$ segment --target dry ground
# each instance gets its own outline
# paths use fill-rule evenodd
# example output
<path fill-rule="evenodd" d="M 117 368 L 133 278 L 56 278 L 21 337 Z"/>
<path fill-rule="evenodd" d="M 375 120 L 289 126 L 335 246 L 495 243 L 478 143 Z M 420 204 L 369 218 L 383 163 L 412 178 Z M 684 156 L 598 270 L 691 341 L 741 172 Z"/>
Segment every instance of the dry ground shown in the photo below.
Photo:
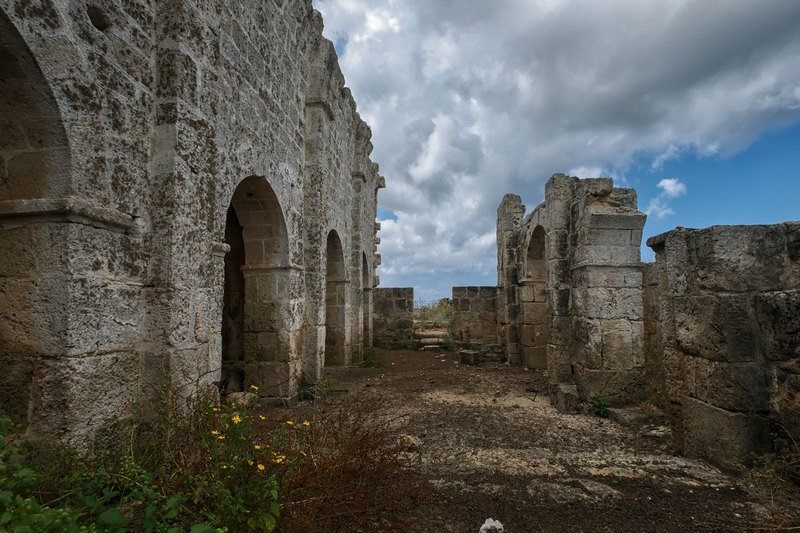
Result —
<path fill-rule="evenodd" d="M 622 425 L 613 420 L 590 415 L 565 415 L 554 410 L 545 394 L 545 377 L 542 373 L 497 364 L 475 367 L 458 364 L 458 354 L 438 352 L 378 351 L 381 368 L 326 368 L 334 396 L 370 399 L 395 415 L 403 415 L 400 431 L 408 436 L 418 474 L 451 498 L 450 504 L 420 507 L 413 511 L 413 531 L 438 532 L 476 532 L 489 516 L 500 521 L 509 533 L 546 531 L 643 531 L 664 532 L 774 530 L 775 520 L 783 520 L 783 526 L 799 525 L 790 517 L 798 508 L 792 501 L 775 500 L 785 494 L 773 487 L 774 478 L 749 474 L 730 476 L 703 462 L 674 456 L 669 451 L 669 429 L 659 423 Z"/>

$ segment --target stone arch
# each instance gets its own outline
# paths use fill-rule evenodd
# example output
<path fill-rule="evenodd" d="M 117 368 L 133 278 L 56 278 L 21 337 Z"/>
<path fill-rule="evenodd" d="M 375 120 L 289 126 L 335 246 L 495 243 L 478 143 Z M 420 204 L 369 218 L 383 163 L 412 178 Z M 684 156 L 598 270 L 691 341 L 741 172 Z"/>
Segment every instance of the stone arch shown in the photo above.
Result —
<path fill-rule="evenodd" d="M 0 200 L 44 198 L 60 198 L 68 194 L 70 186 L 70 154 L 66 135 L 57 104 L 50 87 L 26 43 L 6 15 L 0 10 Z"/>
<path fill-rule="evenodd" d="M 537 225 L 531 233 L 526 253 L 524 271 L 525 275 L 520 284 L 522 311 L 522 323 L 520 335 L 524 364 L 530 368 L 547 369 L 547 348 L 549 341 L 549 330 L 550 314 L 547 298 L 548 294 L 546 244 L 546 232 L 542 226 Z"/>
<path fill-rule="evenodd" d="M 366 253 L 362 253 L 362 266 L 361 271 L 362 277 L 361 281 L 362 301 L 362 321 L 363 345 L 366 349 L 372 346 L 372 321 L 371 280 L 369 264 Z"/>
<path fill-rule="evenodd" d="M 239 183 L 233 195 L 226 217 L 225 239 L 230 248 L 225 258 L 225 274 L 222 325 L 222 386 L 226 392 L 242 391 L 248 385 L 274 387 L 268 366 L 288 362 L 291 351 L 289 332 L 290 319 L 288 234 L 281 206 L 272 188 L 263 177 L 251 176 Z"/>
<path fill-rule="evenodd" d="M 71 164 L 70 151 L 62 119 L 55 97 L 32 52 L 5 13 L 0 9 L 0 247 L 3 256 L 0 260 L 0 358 L 3 362 L 0 378 L 0 408 L 16 420 L 23 421 L 35 411 L 42 420 L 39 428 L 59 426 L 60 411 L 53 419 L 42 415 L 41 393 L 34 379 L 34 368 L 65 354 L 68 324 L 69 292 L 67 285 L 69 268 L 67 255 L 64 251 L 68 234 L 65 229 L 69 204 L 64 201 L 70 190 Z M 56 404 L 62 401 L 63 390 L 54 390 L 49 393 Z"/>
<path fill-rule="evenodd" d="M 346 283 L 345 264 L 342 246 L 338 235 L 334 229 L 327 235 L 326 250 L 326 277 L 325 342 L 325 365 L 346 365 Z"/>

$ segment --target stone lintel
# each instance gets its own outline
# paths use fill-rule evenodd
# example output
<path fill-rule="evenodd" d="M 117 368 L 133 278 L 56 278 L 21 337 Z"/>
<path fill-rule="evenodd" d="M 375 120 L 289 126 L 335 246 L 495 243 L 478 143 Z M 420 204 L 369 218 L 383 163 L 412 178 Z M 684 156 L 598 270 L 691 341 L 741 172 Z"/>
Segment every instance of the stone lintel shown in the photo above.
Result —
<path fill-rule="evenodd" d="M 646 220 L 646 215 L 638 211 L 629 213 L 591 213 L 586 227 L 593 228 L 631 230 L 642 230 Z"/>
<path fill-rule="evenodd" d="M 120 233 L 136 233 L 139 229 L 133 217 L 115 209 L 97 206 L 84 199 L 74 198 L 60 198 L 56 199 L 40 198 L 33 199 L 20 199 L 0 201 L 0 225 L 4 224 L 6 220 L 13 220 L 17 223 L 31 223 L 64 222 L 81 224 Z"/>
<path fill-rule="evenodd" d="M 583 261 L 572 266 L 571 267 L 571 271 L 596 267 L 597 268 L 622 268 L 640 270 L 644 268 L 645 264 L 640 262 L 629 262 L 608 260 L 610 261 Z"/>

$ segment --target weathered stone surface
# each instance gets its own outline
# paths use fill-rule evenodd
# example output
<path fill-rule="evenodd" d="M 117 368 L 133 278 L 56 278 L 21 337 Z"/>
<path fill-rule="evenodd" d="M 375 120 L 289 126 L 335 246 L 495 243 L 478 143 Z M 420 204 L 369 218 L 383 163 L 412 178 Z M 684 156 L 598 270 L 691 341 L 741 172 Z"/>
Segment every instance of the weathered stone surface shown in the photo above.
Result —
<path fill-rule="evenodd" d="M 610 178 L 582 180 L 556 173 L 545 185 L 545 201 L 523 220 L 517 197 L 506 197 L 498 210 L 498 286 L 515 287 L 516 292 L 506 290 L 506 298 L 498 299 L 499 325 L 505 333 L 503 339 L 508 353 L 522 353 L 521 361 L 530 366 L 541 367 L 545 357 L 551 384 L 572 380 L 573 362 L 582 368 L 608 372 L 622 388 L 617 391 L 620 401 L 634 401 L 643 388 L 629 386 L 628 382 L 637 381 L 644 365 L 643 284 L 639 252 L 645 215 L 638 211 L 635 190 L 615 188 Z M 518 340 L 513 338 L 514 325 L 520 333 Z M 617 378 L 628 371 L 630 379 Z"/>
<path fill-rule="evenodd" d="M 413 288 L 379 288 L 372 291 L 374 309 L 373 314 L 373 341 L 375 346 L 387 348 L 399 348 L 408 347 L 414 343 L 414 328 L 413 317 L 414 295 Z"/>
<path fill-rule="evenodd" d="M 0 6 L 0 32 L 5 65 L 0 93 L 0 243 L 0 355 L 8 373 L 22 380 L 19 397 L 3 396 L 1 408 L 16 400 L 15 414 L 36 413 L 29 432 L 39 440 L 54 437 L 83 448 L 113 420 L 126 421 L 122 405 L 155 398 L 161 374 L 176 390 L 199 390 L 219 376 L 223 367 L 247 360 L 244 379 L 268 394 L 293 394 L 302 371 L 309 382 L 321 379 L 324 360 L 346 364 L 371 341 L 371 290 L 376 283 L 376 192 L 386 184 L 371 159 L 371 131 L 359 116 L 338 65 L 333 44 L 322 37 L 322 20 L 309 1 L 246 3 L 159 2 L 141 3 L 112 0 L 92 7 L 114 23 L 102 29 L 71 2 L 56 0 L 45 10 Z M 86 409 L 63 407 L 51 398 L 71 396 L 73 390 L 87 397 Z M 114 382 L 113 363 L 125 369 L 125 378 Z"/>
<path fill-rule="evenodd" d="M 453 315 L 451 329 L 454 343 L 460 347 L 478 347 L 488 344 L 496 344 L 498 339 L 498 287 L 479 287 L 452 287 L 452 303 Z"/>
<path fill-rule="evenodd" d="M 685 398 L 682 402 L 684 413 L 684 451 L 687 455 L 704 457 L 723 467 L 732 468 L 752 460 L 752 454 L 766 452 L 770 449 L 768 423 L 765 417 L 749 413 L 731 412 L 692 398 Z"/>
<path fill-rule="evenodd" d="M 674 446 L 676 452 L 705 457 L 725 467 L 750 459 L 749 454 L 781 449 L 781 436 L 767 432 L 770 424 L 792 434 L 800 432 L 800 418 L 793 416 L 790 404 L 800 388 L 800 370 L 797 366 L 800 305 L 797 288 L 800 259 L 794 249 L 800 226 L 797 222 L 770 226 L 717 226 L 701 230 L 678 229 L 649 239 L 648 244 L 656 251 L 656 264 L 649 272 L 646 318 L 657 337 L 648 339 L 648 352 L 662 351 L 661 368 L 653 368 L 652 377 L 664 376 L 664 388 L 669 399 Z"/>
<path fill-rule="evenodd" d="M 784 361 L 800 357 L 800 289 L 797 290 L 761 293 L 756 296 L 754 304 L 756 320 L 758 324 L 763 355 L 768 361 Z"/>

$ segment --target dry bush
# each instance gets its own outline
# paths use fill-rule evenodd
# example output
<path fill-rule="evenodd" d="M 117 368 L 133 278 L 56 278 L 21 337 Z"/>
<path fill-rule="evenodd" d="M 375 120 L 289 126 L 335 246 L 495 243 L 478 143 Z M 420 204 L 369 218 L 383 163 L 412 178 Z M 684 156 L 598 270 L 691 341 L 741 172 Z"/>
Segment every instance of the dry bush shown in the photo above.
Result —
<path fill-rule="evenodd" d="M 408 454 L 397 429 L 401 420 L 389 418 L 378 407 L 363 400 L 329 401 L 314 407 L 303 431 L 286 430 L 284 448 L 292 453 L 279 473 L 281 515 L 277 530 L 289 532 L 330 531 L 380 531 L 407 529 L 407 511 L 419 504 L 433 502 L 432 488 L 426 486 L 412 470 L 413 454 Z M 298 427 L 298 421 L 294 421 L 293 427 Z"/>

